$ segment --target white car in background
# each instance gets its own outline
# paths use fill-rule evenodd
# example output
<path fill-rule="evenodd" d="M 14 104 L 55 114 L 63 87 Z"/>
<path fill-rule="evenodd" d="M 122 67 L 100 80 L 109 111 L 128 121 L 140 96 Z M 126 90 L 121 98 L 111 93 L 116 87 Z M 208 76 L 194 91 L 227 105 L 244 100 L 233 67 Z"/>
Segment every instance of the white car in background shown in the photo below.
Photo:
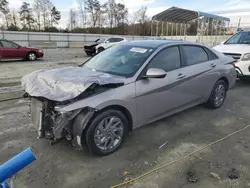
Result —
<path fill-rule="evenodd" d="M 99 53 L 110 47 L 115 46 L 113 45 L 120 44 L 126 42 L 127 42 L 126 38 L 122 37 L 109 37 L 111 38 L 107 38 L 104 42 L 99 44 L 95 47 L 96 51 L 96 53 Z"/>
<path fill-rule="evenodd" d="M 250 30 L 246 31 L 241 31 L 237 33 L 228 39 L 227 41 L 223 42 L 219 45 L 214 47 L 214 49 L 225 54 L 226 55 L 231 57 L 235 60 L 234 65 L 237 72 L 239 78 L 242 79 L 249 77 L 250 79 Z"/>

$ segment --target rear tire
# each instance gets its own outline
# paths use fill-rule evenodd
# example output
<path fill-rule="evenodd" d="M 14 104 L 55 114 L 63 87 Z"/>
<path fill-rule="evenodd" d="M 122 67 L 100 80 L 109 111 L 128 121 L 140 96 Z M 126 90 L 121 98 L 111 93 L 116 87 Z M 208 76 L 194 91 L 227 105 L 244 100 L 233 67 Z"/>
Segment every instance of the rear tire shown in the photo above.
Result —
<path fill-rule="evenodd" d="M 117 110 L 106 110 L 97 115 L 90 123 L 90 124 L 85 132 L 85 142 L 87 145 L 90 151 L 96 155 L 101 156 L 105 156 L 110 154 L 116 151 L 122 144 L 125 138 L 128 134 L 128 121 L 125 115 L 121 112 Z"/>
<path fill-rule="evenodd" d="M 208 108 L 215 109 L 220 108 L 223 104 L 226 98 L 227 90 L 228 87 L 226 82 L 222 80 L 218 80 L 215 84 L 210 95 L 209 100 L 208 100 L 206 105 Z"/>
<path fill-rule="evenodd" d="M 27 60 L 31 61 L 35 61 L 37 58 L 37 56 L 35 52 L 29 52 L 27 55 Z"/>

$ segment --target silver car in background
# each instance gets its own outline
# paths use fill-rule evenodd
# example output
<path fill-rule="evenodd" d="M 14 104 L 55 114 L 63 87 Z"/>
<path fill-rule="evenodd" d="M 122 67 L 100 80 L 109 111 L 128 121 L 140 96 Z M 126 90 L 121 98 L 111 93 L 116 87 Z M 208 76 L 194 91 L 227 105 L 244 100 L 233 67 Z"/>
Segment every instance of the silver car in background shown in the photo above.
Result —
<path fill-rule="evenodd" d="M 214 109 L 219 108 L 224 102 L 228 90 L 235 84 L 236 72 L 232 64 L 233 59 L 200 44 L 179 41 L 157 40 L 144 40 L 125 43 L 108 49 L 89 60 L 80 67 L 70 67 L 39 71 L 29 74 L 22 78 L 22 84 L 31 100 L 31 112 L 33 123 L 37 126 L 39 137 L 55 141 L 65 138 L 71 141 L 75 147 L 80 149 L 85 145 L 96 155 L 108 155 L 119 148 L 129 132 L 141 126 L 203 103 L 208 107 Z"/>

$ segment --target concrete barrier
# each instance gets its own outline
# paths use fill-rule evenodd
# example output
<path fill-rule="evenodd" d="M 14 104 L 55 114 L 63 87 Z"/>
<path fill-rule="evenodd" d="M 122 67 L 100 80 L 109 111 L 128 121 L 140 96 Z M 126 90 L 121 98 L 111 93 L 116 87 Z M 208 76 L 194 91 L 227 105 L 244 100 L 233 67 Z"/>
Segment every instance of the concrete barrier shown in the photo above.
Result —
<path fill-rule="evenodd" d="M 27 32 L 7 31 L 0 31 L 0 38 L 2 38 L 13 41 L 21 45 L 26 46 L 32 46 L 42 48 L 83 48 L 84 44 L 89 44 L 94 42 L 97 38 L 103 39 L 116 36 L 117 35 L 95 34 L 72 33 L 57 33 L 35 32 Z M 185 39 L 188 41 L 197 41 L 203 44 L 210 46 L 214 46 L 221 43 L 231 36 L 223 35 L 221 36 L 198 36 L 200 37 L 194 36 L 164 36 L 165 38 L 170 39 Z M 125 37 L 128 41 L 137 40 L 141 40 L 148 36 L 120 35 L 118 36 Z"/>

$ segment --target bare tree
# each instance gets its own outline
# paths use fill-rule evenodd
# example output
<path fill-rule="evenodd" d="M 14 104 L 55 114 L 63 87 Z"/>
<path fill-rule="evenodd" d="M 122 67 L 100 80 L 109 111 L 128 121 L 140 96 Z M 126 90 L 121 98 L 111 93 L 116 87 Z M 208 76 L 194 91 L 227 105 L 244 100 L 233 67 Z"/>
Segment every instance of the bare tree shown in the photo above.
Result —
<path fill-rule="evenodd" d="M 9 27 L 10 14 L 9 3 L 7 0 L 0 0 L 0 11 L 4 16 L 7 28 Z"/>
<path fill-rule="evenodd" d="M 42 6 L 43 0 L 32 0 L 34 1 L 33 4 L 33 8 L 32 6 L 33 10 L 34 14 L 35 14 L 36 20 L 38 27 L 39 32 L 41 29 L 41 20 L 42 10 Z"/>
<path fill-rule="evenodd" d="M 86 3 L 85 6 L 86 11 L 90 14 L 92 23 L 93 28 L 94 27 L 96 27 L 96 25 L 100 17 L 103 12 L 103 8 L 107 5 L 105 4 L 106 5 L 101 5 L 99 1 L 100 0 L 86 0 L 85 3 Z"/>
<path fill-rule="evenodd" d="M 50 18 L 51 16 L 51 25 L 49 26 L 53 27 L 53 23 L 58 24 L 58 22 L 61 18 L 61 14 L 60 11 L 57 10 L 55 6 L 51 9 Z"/>
<path fill-rule="evenodd" d="M 11 15 L 12 23 L 15 28 L 18 28 L 18 18 L 19 20 L 18 16 L 14 10 L 12 10 Z"/>
<path fill-rule="evenodd" d="M 116 26 L 121 24 L 122 22 L 124 25 L 125 20 L 127 20 L 128 11 L 124 4 L 118 3 L 119 4 L 115 4 L 114 14 Z"/>
<path fill-rule="evenodd" d="M 85 0 L 77 0 L 79 12 L 80 12 L 81 21 L 81 25 L 83 29 L 86 23 L 86 19 L 85 8 Z"/>
<path fill-rule="evenodd" d="M 71 9 L 70 10 L 69 21 L 69 25 L 71 32 L 74 28 L 75 30 L 76 20 L 76 16 L 77 14 L 75 10 Z"/>
<path fill-rule="evenodd" d="M 49 1 L 51 0 L 40 0 L 41 4 L 40 3 L 41 12 L 43 23 L 44 29 L 50 25 L 49 17 L 51 9 L 53 8 L 53 4 Z"/>
<path fill-rule="evenodd" d="M 143 24 L 144 23 L 149 20 L 148 19 L 148 18 L 146 14 L 147 14 L 147 7 L 142 7 L 136 12 L 138 12 L 137 16 L 138 14 L 138 19 L 139 23 Z"/>
<path fill-rule="evenodd" d="M 26 27 L 28 24 L 28 29 L 30 30 L 33 23 L 35 22 L 33 18 L 31 10 L 33 9 L 30 8 L 30 4 L 25 2 L 24 1 L 20 9 L 20 20 L 23 21 L 23 28 L 27 28 Z"/>
<path fill-rule="evenodd" d="M 148 29 L 147 23 L 149 20 L 149 18 L 147 16 L 147 7 L 142 7 L 136 12 L 137 18 L 137 20 L 136 20 L 139 24 L 139 30 L 140 34 L 146 34 Z"/>
<path fill-rule="evenodd" d="M 110 28 L 114 27 L 113 26 L 114 20 L 114 16 L 115 2 L 114 0 L 108 0 L 108 15 Z"/>

